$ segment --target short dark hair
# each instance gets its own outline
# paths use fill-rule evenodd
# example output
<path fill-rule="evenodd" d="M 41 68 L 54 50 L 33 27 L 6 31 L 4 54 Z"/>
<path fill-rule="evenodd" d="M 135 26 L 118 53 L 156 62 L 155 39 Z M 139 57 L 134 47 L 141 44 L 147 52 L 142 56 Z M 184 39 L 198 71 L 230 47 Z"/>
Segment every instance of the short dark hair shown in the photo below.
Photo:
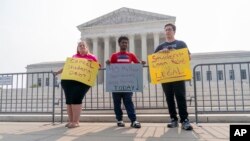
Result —
<path fill-rule="evenodd" d="M 175 25 L 171 23 L 167 23 L 164 27 L 164 30 L 167 26 L 171 26 L 174 32 L 176 31 L 176 26 Z"/>
<path fill-rule="evenodd" d="M 118 40 L 118 44 L 119 43 L 123 40 L 125 40 L 129 41 L 128 37 L 124 36 L 120 36 Z"/>

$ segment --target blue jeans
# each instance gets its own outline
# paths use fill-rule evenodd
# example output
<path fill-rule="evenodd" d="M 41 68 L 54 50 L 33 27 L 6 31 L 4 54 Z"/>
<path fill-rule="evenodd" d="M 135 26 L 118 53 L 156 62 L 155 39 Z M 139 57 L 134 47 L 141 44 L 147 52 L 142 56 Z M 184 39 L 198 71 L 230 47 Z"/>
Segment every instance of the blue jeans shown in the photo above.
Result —
<path fill-rule="evenodd" d="M 131 92 L 113 92 L 112 94 L 114 106 L 114 110 L 116 117 L 117 121 L 122 121 L 123 119 L 123 113 L 121 107 L 121 100 L 123 100 L 124 105 L 126 109 L 128 116 L 131 121 L 132 122 L 136 121 L 136 115 L 134 105 L 132 99 L 133 93 Z"/>

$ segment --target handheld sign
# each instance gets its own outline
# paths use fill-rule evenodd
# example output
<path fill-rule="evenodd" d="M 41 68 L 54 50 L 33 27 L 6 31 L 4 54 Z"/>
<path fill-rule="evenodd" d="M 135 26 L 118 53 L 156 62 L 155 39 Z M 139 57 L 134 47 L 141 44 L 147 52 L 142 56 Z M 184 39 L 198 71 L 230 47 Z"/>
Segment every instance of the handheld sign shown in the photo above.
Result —
<path fill-rule="evenodd" d="M 142 65 L 140 64 L 111 64 L 106 67 L 106 91 L 109 92 L 142 92 L 142 87 L 143 83 L 142 76 Z"/>
<path fill-rule="evenodd" d="M 0 85 L 12 85 L 13 81 L 13 76 L 0 76 Z"/>
<path fill-rule="evenodd" d="M 186 48 L 182 49 L 180 49 L 168 52 L 163 52 L 155 53 L 151 55 L 148 56 L 149 67 L 151 80 L 151 83 L 155 84 L 160 83 L 173 82 L 175 81 L 188 80 L 192 78 L 192 72 L 190 68 L 190 63 L 188 49 Z"/>
<path fill-rule="evenodd" d="M 85 59 L 73 58 L 67 58 L 67 59 L 63 68 L 63 70 L 61 78 L 63 80 L 74 80 L 83 83 L 87 85 L 92 86 L 95 84 L 96 79 L 99 67 L 99 64 L 96 62 Z"/>

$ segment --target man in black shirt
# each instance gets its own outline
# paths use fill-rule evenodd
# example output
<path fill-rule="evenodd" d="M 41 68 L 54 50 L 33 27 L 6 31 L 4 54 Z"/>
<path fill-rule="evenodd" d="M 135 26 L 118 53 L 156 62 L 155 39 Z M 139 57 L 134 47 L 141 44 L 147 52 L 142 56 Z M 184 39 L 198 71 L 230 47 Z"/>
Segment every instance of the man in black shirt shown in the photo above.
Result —
<path fill-rule="evenodd" d="M 172 82 L 162 83 L 162 87 L 164 92 L 166 96 L 166 100 L 168 105 L 169 112 L 171 119 L 171 123 L 167 125 L 170 128 L 178 127 L 178 121 L 175 102 L 174 98 L 175 96 L 178 107 L 180 119 L 181 125 L 182 123 L 182 128 L 186 130 L 192 130 L 193 128 L 190 123 L 188 117 L 186 98 L 185 81 L 174 81 L 176 82 Z M 176 26 L 170 23 L 171 24 L 166 24 L 165 27 L 166 41 L 158 46 L 155 51 L 156 54 L 156 52 L 167 51 L 165 52 L 171 51 L 177 49 L 187 48 L 187 46 L 185 42 L 178 40 L 176 40 L 174 36 L 176 31 Z"/>

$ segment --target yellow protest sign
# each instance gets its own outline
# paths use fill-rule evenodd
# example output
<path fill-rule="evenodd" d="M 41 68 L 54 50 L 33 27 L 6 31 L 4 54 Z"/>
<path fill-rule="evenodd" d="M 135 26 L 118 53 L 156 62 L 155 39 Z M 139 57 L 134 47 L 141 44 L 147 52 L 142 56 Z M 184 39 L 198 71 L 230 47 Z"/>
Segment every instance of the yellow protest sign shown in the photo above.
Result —
<path fill-rule="evenodd" d="M 63 70 L 61 78 L 63 80 L 74 80 L 83 83 L 87 85 L 92 86 L 95 84 L 96 79 L 99 67 L 99 64 L 96 62 L 85 59 L 75 58 L 67 58 L 67 59 L 63 68 Z"/>
<path fill-rule="evenodd" d="M 190 63 L 188 49 L 186 48 L 182 49 L 180 49 L 172 51 L 166 52 L 159 52 L 148 56 L 149 67 L 151 80 L 151 83 L 155 84 L 160 83 L 172 82 L 177 81 L 184 80 L 188 80 L 192 78 L 192 72 L 190 68 Z"/>

